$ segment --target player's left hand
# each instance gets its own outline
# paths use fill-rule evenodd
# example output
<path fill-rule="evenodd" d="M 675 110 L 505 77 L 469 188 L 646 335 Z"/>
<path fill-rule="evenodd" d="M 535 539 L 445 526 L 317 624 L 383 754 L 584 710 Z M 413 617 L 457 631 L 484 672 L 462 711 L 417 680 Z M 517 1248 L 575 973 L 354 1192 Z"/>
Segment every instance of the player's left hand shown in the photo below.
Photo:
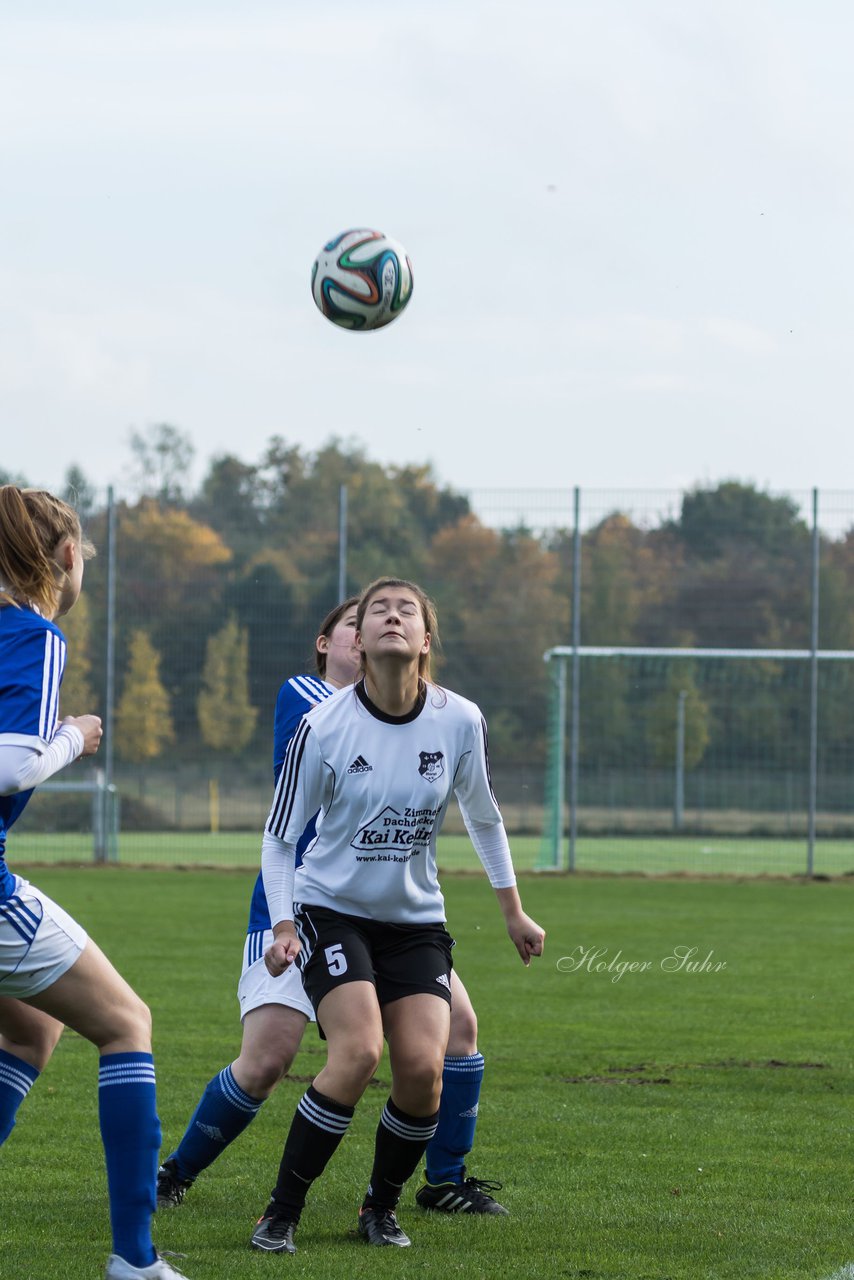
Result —
<path fill-rule="evenodd" d="M 529 965 L 532 957 L 542 955 L 544 947 L 545 931 L 532 919 L 522 912 L 507 919 L 507 925 L 508 933 L 524 964 Z"/>

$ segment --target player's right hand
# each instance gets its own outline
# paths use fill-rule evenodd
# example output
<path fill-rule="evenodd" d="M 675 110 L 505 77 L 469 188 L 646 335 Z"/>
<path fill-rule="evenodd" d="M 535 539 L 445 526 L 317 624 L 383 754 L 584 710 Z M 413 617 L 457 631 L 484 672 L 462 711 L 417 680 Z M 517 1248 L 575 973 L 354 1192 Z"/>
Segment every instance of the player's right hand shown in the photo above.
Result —
<path fill-rule="evenodd" d="M 98 749 L 103 734 L 102 719 L 95 715 L 88 714 L 79 717 L 69 716 L 64 717 L 61 723 L 73 725 L 83 734 L 84 746 L 80 756 L 87 756 L 95 754 Z"/>
<path fill-rule="evenodd" d="M 281 976 L 297 957 L 301 948 L 301 944 L 292 926 L 280 929 L 271 945 L 267 949 L 264 956 L 265 964 L 271 976 L 276 977 Z"/>

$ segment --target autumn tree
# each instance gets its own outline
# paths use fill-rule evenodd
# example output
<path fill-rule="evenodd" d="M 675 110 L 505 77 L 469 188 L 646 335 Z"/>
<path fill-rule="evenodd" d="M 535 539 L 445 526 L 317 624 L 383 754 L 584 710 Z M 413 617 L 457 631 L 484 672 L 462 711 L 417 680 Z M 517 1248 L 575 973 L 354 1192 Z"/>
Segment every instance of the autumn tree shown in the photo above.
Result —
<path fill-rule="evenodd" d="M 242 563 L 256 553 L 264 543 L 267 506 L 263 489 L 259 483 L 259 469 L 257 465 L 245 462 L 233 455 L 225 454 L 213 458 L 199 490 L 189 509 L 194 518 L 214 529 L 234 553 L 238 561 Z"/>
<path fill-rule="evenodd" d="M 153 607 L 170 613 L 191 603 L 217 586 L 217 570 L 231 561 L 232 553 L 215 531 L 195 520 L 185 509 L 165 507 L 150 499 L 145 499 L 131 507 L 123 506 L 118 513 L 117 543 L 119 598 L 120 608 L 147 612 Z"/>
<path fill-rule="evenodd" d="M 486 713 L 497 754 L 526 760 L 543 751 L 547 674 L 543 653 L 567 635 L 569 592 L 561 589 L 557 557 L 526 529 L 497 531 L 484 525 L 473 515 L 466 515 L 453 526 L 441 529 L 433 540 L 424 580 L 438 603 L 440 629 L 446 641 L 446 657 L 440 672 L 449 685 L 479 703 Z"/>
<path fill-rule="evenodd" d="M 341 486 L 346 486 L 348 497 L 348 589 L 355 589 L 387 571 L 416 578 L 422 570 L 432 537 L 441 528 L 454 523 L 469 510 L 468 499 L 439 484 L 429 466 L 386 467 L 369 459 L 358 444 L 332 439 L 315 453 L 307 453 L 275 436 L 258 463 L 248 469 L 235 458 L 218 458 L 206 478 L 194 511 L 230 540 L 236 538 L 245 554 L 256 539 L 252 564 L 270 563 L 316 611 L 324 612 L 336 600 L 338 568 L 339 504 Z"/>
<path fill-rule="evenodd" d="M 259 713 L 250 700 L 248 666 L 249 650 L 247 629 L 239 626 L 236 617 L 232 615 L 221 630 L 209 638 L 197 708 L 199 725 L 204 743 L 215 751 L 237 755 L 247 746 L 252 737 Z"/>
<path fill-rule="evenodd" d="M 147 633 L 137 629 L 131 636 L 129 648 L 129 662 L 115 716 L 116 749 L 122 758 L 134 762 L 145 762 L 156 758 L 175 738 L 169 696 L 160 679 L 160 659 Z"/>
<path fill-rule="evenodd" d="M 659 625 L 672 589 L 674 565 L 678 563 L 679 553 L 675 544 L 637 525 L 627 513 L 614 509 L 583 535 L 581 549 L 581 643 L 585 645 L 618 646 L 678 642 Z M 583 662 L 580 743 L 583 760 L 594 768 L 618 765 L 640 749 L 641 744 L 634 704 L 631 667 L 626 661 L 595 659 Z M 564 530 L 551 540 L 567 580 L 571 584 L 572 535 Z"/>
<path fill-rule="evenodd" d="M 61 687 L 60 699 L 61 715 L 79 715 L 95 713 L 96 701 L 91 682 L 92 665 L 91 652 L 91 619 L 89 602 L 85 595 L 81 595 L 71 611 L 57 621 L 66 639 L 68 647 L 67 662 Z"/>
<path fill-rule="evenodd" d="M 709 708 L 696 685 L 691 665 L 680 659 L 679 664 L 670 666 L 664 688 L 647 700 L 643 710 L 646 745 L 651 762 L 660 766 L 673 766 L 676 760 L 677 721 L 679 701 L 683 698 L 684 728 L 683 764 L 686 770 L 693 770 L 702 760 L 710 739 Z"/>

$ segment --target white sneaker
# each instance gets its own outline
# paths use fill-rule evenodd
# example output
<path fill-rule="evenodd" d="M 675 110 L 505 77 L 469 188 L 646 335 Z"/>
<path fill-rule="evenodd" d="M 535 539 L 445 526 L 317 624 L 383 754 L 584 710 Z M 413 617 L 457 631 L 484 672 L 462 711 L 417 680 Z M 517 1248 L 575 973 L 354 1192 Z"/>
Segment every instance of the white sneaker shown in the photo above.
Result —
<path fill-rule="evenodd" d="M 108 1258 L 104 1280 L 189 1280 L 184 1275 L 159 1255 L 153 1263 L 143 1268 L 135 1267 L 117 1255 L 113 1254 Z"/>

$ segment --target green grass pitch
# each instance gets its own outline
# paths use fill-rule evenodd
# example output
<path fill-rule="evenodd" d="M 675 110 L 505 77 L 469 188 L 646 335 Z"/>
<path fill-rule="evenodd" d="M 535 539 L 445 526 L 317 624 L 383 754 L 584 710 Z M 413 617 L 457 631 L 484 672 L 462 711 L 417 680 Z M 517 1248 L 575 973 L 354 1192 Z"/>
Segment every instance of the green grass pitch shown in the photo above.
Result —
<path fill-rule="evenodd" d="M 413 1206 L 414 1184 L 405 1189 L 400 1217 L 413 1239 L 411 1250 L 370 1251 L 353 1237 L 355 1213 L 369 1169 L 373 1134 L 389 1077 L 384 1063 L 330 1169 L 311 1194 L 293 1259 L 252 1254 L 246 1244 L 274 1180 L 284 1135 L 304 1083 L 287 1079 L 248 1130 L 190 1192 L 184 1206 L 155 1220 L 157 1244 L 187 1255 L 180 1265 L 193 1280 L 243 1280 L 284 1274 L 304 1280 L 393 1276 L 398 1280 L 493 1280 L 500 1276 L 640 1280 L 826 1280 L 852 1263 L 850 1128 L 854 1067 L 850 1019 L 850 944 L 854 886 L 851 882 L 719 881 L 526 876 L 521 882 L 526 908 L 548 929 L 547 955 L 526 971 L 516 958 L 485 880 L 448 876 L 445 885 L 458 969 L 475 999 L 487 1069 L 472 1173 L 502 1180 L 510 1217 L 486 1221 L 425 1215 Z M 161 1117 L 167 1151 L 176 1143 L 205 1082 L 236 1054 L 239 1036 L 235 990 L 251 875 L 242 873 L 42 868 L 31 877 L 79 918 L 151 1005 L 154 1015 Z M 20 1110 L 18 1125 L 0 1155 L 3 1219 L 0 1273 L 11 1280 L 87 1280 L 101 1276 L 108 1247 L 107 1211 L 97 1124 L 96 1052 L 67 1032 L 54 1058 Z M 310 1078 L 323 1063 L 322 1045 L 309 1030 L 293 1074 Z M 679 948 L 696 948 L 693 972 L 678 964 Z"/>
<path fill-rule="evenodd" d="M 704 875 L 805 875 L 807 868 L 806 839 L 723 836 L 637 836 L 617 835 L 579 837 L 576 847 L 576 870 L 615 873 L 670 874 L 682 872 Z M 260 861 L 260 832 L 224 831 L 215 835 L 198 831 L 162 832 L 121 832 L 117 860 L 124 865 L 199 866 L 257 868 Z M 16 861 L 44 864 L 93 860 L 92 834 L 16 831 L 13 852 Z M 843 839 L 819 839 L 816 843 L 813 872 L 817 875 L 854 875 L 854 841 Z M 451 834 L 441 836 L 438 843 L 439 865 L 446 870 L 479 870 L 480 864 L 467 836 Z M 514 863 L 519 871 L 541 867 L 541 839 L 536 835 L 511 836 Z"/>

